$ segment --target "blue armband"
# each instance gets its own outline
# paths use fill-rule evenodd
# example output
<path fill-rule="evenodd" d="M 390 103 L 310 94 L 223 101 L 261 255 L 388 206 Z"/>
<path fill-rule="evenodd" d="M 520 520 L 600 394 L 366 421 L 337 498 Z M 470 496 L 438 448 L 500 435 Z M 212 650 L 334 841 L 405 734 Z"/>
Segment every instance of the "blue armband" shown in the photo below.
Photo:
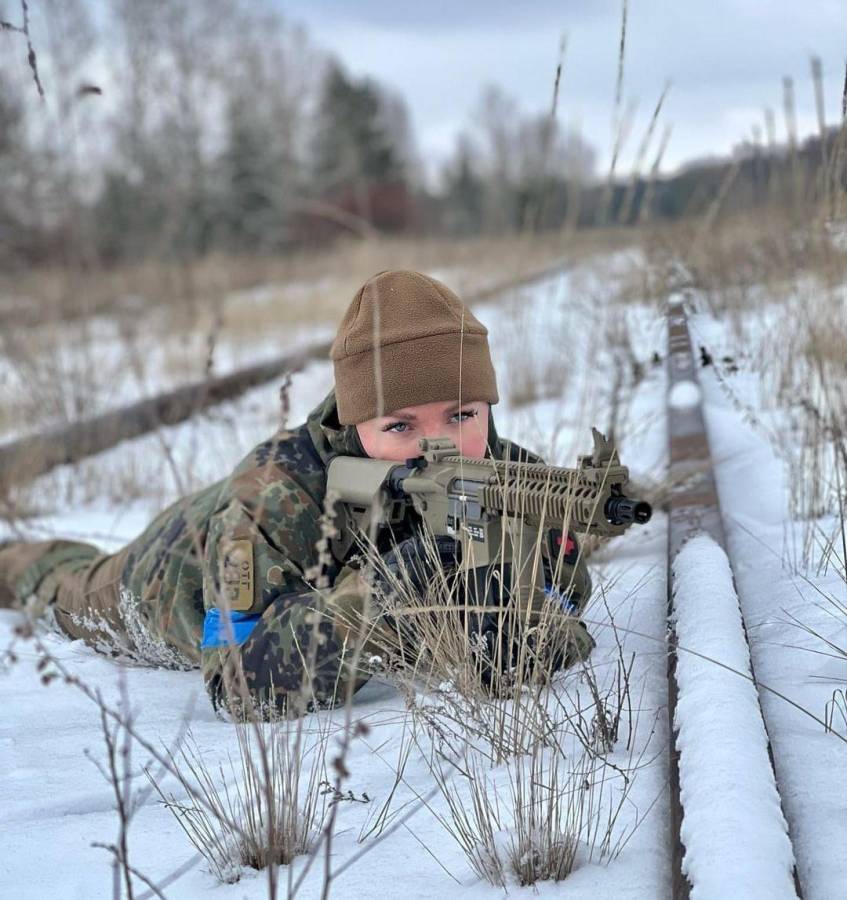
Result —
<path fill-rule="evenodd" d="M 204 621 L 202 640 L 200 645 L 201 649 L 216 648 L 230 646 L 238 646 L 246 642 L 261 617 L 259 614 L 250 614 L 214 608 L 207 610 Z"/>
<path fill-rule="evenodd" d="M 549 584 L 545 586 L 545 593 L 548 598 L 560 605 L 565 612 L 572 615 L 577 615 L 579 611 L 578 605 L 570 594 L 561 590 Z"/>

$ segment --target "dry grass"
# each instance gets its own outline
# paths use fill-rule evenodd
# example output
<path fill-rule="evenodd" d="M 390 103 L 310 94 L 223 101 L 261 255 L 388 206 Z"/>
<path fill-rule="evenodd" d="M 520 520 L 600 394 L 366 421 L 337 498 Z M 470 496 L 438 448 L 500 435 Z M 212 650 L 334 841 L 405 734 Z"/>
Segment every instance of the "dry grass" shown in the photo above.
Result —
<path fill-rule="evenodd" d="M 360 841 L 379 834 L 405 812 L 410 803 L 393 807 L 412 751 L 416 746 L 427 763 L 447 813 L 426 803 L 447 833 L 459 844 L 477 876 L 501 888 L 565 880 L 578 865 L 614 859 L 632 833 L 618 824 L 642 760 L 630 756 L 625 769 L 607 760 L 618 747 L 622 722 L 626 721 L 626 751 L 631 751 L 639 717 L 629 693 L 633 658 L 626 656 L 619 641 L 617 663 L 598 671 L 588 661 L 559 672 L 560 653 L 568 647 L 575 619 L 551 604 L 541 609 L 535 629 L 515 621 L 505 597 L 496 648 L 508 645 L 499 635 L 516 636 L 510 663 L 478 642 L 470 624 L 478 607 L 462 578 L 439 565 L 432 549 L 433 576 L 425 593 L 417 593 L 405 571 L 391 577 L 394 590 L 376 602 L 396 622 L 396 636 L 369 634 L 369 647 L 378 649 L 382 674 L 398 687 L 411 713 L 393 761 L 394 784 L 362 828 Z"/>
<path fill-rule="evenodd" d="M 610 861 L 621 851 L 629 835 L 618 828 L 619 813 L 628 800 L 633 780 L 632 775 L 610 766 L 601 759 L 586 753 L 571 758 L 535 743 L 528 754 L 508 760 L 501 769 L 499 783 L 487 772 L 487 763 L 471 750 L 455 761 L 437 757 L 431 767 L 449 814 L 438 817 L 443 827 L 461 847 L 478 877 L 500 888 L 535 885 L 543 881 L 564 881 L 578 865 Z"/>
<path fill-rule="evenodd" d="M 238 759 L 228 758 L 226 765 L 211 766 L 190 731 L 179 750 L 167 752 L 182 793 L 180 798 L 162 786 L 151 776 L 151 782 L 166 808 L 173 813 L 186 835 L 219 880 L 228 884 L 239 880 L 244 867 L 260 870 L 272 865 L 289 865 L 296 856 L 309 853 L 324 823 L 328 800 L 323 786 L 327 781 L 326 756 L 329 733 L 327 722 L 314 718 L 307 729 L 304 720 L 277 720 L 265 726 L 237 725 Z"/>
<path fill-rule="evenodd" d="M 289 325 L 336 322 L 356 290 L 374 272 L 395 268 L 412 268 L 443 275 L 459 294 L 469 294 L 568 257 L 578 259 L 631 242 L 631 236 L 615 229 L 466 239 L 387 237 L 342 241 L 324 249 L 254 257 L 213 255 L 179 266 L 158 260 L 82 273 L 45 266 L 12 275 L 0 275 L 0 314 L 19 326 L 104 314 L 134 318 L 145 317 L 158 308 L 167 312 L 170 326 L 180 319 L 193 327 L 198 313 L 220 302 L 229 295 L 268 289 L 268 306 Z"/>
<path fill-rule="evenodd" d="M 543 566 L 543 583 L 553 581 L 566 597 L 572 586 L 560 560 L 544 558 L 547 529 L 542 521 L 531 541 L 514 541 L 509 552 L 486 568 L 473 568 L 473 560 L 467 552 L 456 566 L 446 566 L 427 529 L 420 533 L 421 571 L 414 571 L 400 556 L 396 568 L 390 567 L 367 536 L 360 539 L 360 554 L 378 577 L 373 600 L 381 625 L 349 621 L 350 629 L 367 634 L 367 654 L 397 686 L 426 729 L 433 734 L 444 751 L 454 755 L 468 743 L 496 765 L 510 757 L 528 752 L 533 745 L 554 746 L 557 732 L 569 715 L 551 715 L 549 688 L 561 671 L 585 659 L 589 640 L 576 614 L 553 592 L 535 585 L 530 573 Z M 626 663 L 622 662 L 617 680 L 618 707 L 609 720 L 604 710 L 610 695 L 601 693 L 591 667 L 576 668 L 594 688 L 591 701 L 602 722 L 612 721 L 615 733 L 627 695 L 631 661 Z"/>
<path fill-rule="evenodd" d="M 43 268 L 0 279 L 0 384 L 5 385 L 0 402 L 0 429 L 32 430 L 85 417 L 126 402 L 127 396 L 151 395 L 174 384 L 198 381 L 225 368 L 245 366 L 313 342 L 315 328 L 331 334 L 354 293 L 375 272 L 390 268 L 418 268 L 442 278 L 461 295 L 471 295 L 566 259 L 581 260 L 621 243 L 619 232 L 593 232 L 454 241 L 431 239 L 384 239 L 343 243 L 329 250 L 254 259 L 211 257 L 192 264 L 190 279 L 166 264 L 147 263 L 118 270 L 78 274 Z M 561 365 L 551 364 L 541 372 L 530 373 L 537 384 L 561 384 Z"/>
<path fill-rule="evenodd" d="M 842 128 L 835 141 L 835 154 L 814 172 L 783 173 L 767 186 L 772 202 L 743 214 L 723 215 L 718 209 L 710 220 L 683 223 L 675 234 L 658 231 L 650 246 L 657 297 L 682 288 L 694 291 L 689 296 L 726 324 L 733 346 L 724 357 L 708 346 L 711 366 L 736 411 L 768 440 L 786 464 L 791 518 L 800 523 L 799 542 L 789 537 L 783 545 L 783 562 L 788 570 L 805 578 L 810 591 L 801 591 L 809 606 L 788 618 L 814 640 L 814 652 L 843 661 L 847 656 L 840 635 L 847 618 L 842 589 L 847 583 L 847 288 L 847 230 L 843 155 L 847 130 Z M 843 734 L 847 716 L 844 690 L 834 691 L 823 716 L 830 730 Z M 753 370 L 761 387 L 751 398 L 749 380 L 732 378 L 738 371 Z M 844 583 L 822 591 L 818 578 L 834 574 Z M 813 626 L 807 621 L 814 606 L 826 613 Z M 819 64 L 814 86 L 822 109 Z"/>
<path fill-rule="evenodd" d="M 842 282 L 847 274 L 847 254 L 834 245 L 830 234 L 816 222 L 799 225 L 777 211 L 746 216 L 735 216 L 707 236 L 694 241 L 685 260 L 697 284 L 705 288 L 717 312 L 754 303 L 763 289 L 775 301 L 789 299 L 799 279 L 811 275 L 820 283 L 831 288 Z"/>
<path fill-rule="evenodd" d="M 844 219 L 832 213 L 844 206 L 845 193 L 832 169 L 809 175 L 795 170 L 790 192 L 779 180 L 788 176 L 776 170 L 766 188 L 772 202 L 744 213 L 723 214 L 716 208 L 710 216 L 681 222 L 674 230 L 656 229 L 646 243 L 650 260 L 650 288 L 658 298 L 684 286 L 693 287 L 710 312 L 728 323 L 736 351 L 726 358 L 714 358 L 715 371 L 740 413 L 763 430 L 789 464 L 793 516 L 810 522 L 826 515 L 836 515 L 843 530 L 844 486 L 847 482 L 847 443 L 843 422 L 847 421 L 847 372 L 844 349 L 847 345 L 847 244 Z M 749 403 L 735 393 L 730 377 L 739 366 L 756 368 L 762 379 L 761 405 L 767 412 L 767 426 Z M 803 557 L 807 564 L 815 541 L 810 525 Z M 842 152 L 846 131 L 837 138 L 837 151 Z"/>
<path fill-rule="evenodd" d="M 388 663 L 396 673 L 404 672 L 430 686 L 450 682 L 467 695 L 482 692 L 487 696 L 506 696 L 529 684 L 547 684 L 556 664 L 573 648 L 573 630 L 577 620 L 557 602 L 545 596 L 517 599 L 519 580 L 540 563 L 546 531 L 543 526 L 533 531 L 534 541 L 525 546 L 515 541 L 510 559 L 500 559 L 484 569 L 473 568 L 473 559 L 466 557 L 454 567 L 445 567 L 429 531 L 422 529 L 420 536 L 424 570 L 429 574 L 422 592 L 417 588 L 418 573 L 410 571 L 401 558 L 398 570 L 389 568 L 375 546 L 363 537 L 360 548 L 370 566 L 378 572 L 385 587 L 378 588 L 375 601 L 390 626 L 372 634 L 369 640 L 385 652 Z M 497 640 L 493 648 L 475 643 L 481 628 L 497 627 Z"/>
<path fill-rule="evenodd" d="M 599 672 L 586 661 L 541 692 L 526 691 L 501 703 L 510 708 L 508 722 L 520 724 L 524 740 L 494 760 L 488 748 L 480 745 L 476 731 L 485 721 L 483 704 L 464 701 L 464 708 L 457 702 L 449 712 L 418 710 L 418 718 L 436 748 L 429 758 L 430 767 L 448 812 L 438 817 L 443 828 L 456 840 L 479 877 L 498 887 L 534 885 L 543 881 L 564 881 L 578 865 L 611 861 L 623 848 L 640 821 L 625 827 L 619 821 L 644 758 L 634 756 L 632 739 L 640 718 L 629 697 L 632 660 L 624 661 L 621 645 L 617 667 Z M 624 718 L 628 725 L 624 767 L 613 763 L 609 755 L 619 749 L 619 728 Z M 443 739 L 450 723 L 453 727 L 453 741 Z"/>
<path fill-rule="evenodd" d="M 760 283 L 751 275 L 749 287 L 742 290 L 728 267 L 721 275 L 727 287 L 711 286 L 708 295 L 712 308 L 729 319 L 739 353 L 726 360 L 715 360 L 716 369 L 727 390 L 731 392 L 730 369 L 739 363 L 754 366 L 762 376 L 764 408 L 778 414 L 768 416 L 768 426 L 763 425 L 757 413 L 736 397 L 737 406 L 762 428 L 789 465 L 793 516 L 809 522 L 827 515 L 841 516 L 847 472 L 847 370 L 843 349 L 847 344 L 847 255 L 834 248 L 816 255 L 808 244 L 802 267 L 789 274 L 777 271 Z M 812 532 L 808 532 L 807 549 L 812 547 Z"/>

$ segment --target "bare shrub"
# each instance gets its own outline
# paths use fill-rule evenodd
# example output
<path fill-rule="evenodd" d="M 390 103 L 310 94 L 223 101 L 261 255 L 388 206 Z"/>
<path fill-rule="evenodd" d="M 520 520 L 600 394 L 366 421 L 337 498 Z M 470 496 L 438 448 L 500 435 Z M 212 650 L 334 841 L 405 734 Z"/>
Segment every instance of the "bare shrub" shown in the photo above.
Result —
<path fill-rule="evenodd" d="M 277 719 L 267 724 L 235 724 L 239 755 L 216 767 L 208 763 L 192 733 L 176 752 L 169 751 L 170 767 L 184 793 L 182 800 L 151 777 L 152 783 L 166 808 L 171 811 L 195 848 L 203 855 L 216 878 L 229 884 L 239 880 L 243 866 L 258 870 L 290 864 L 296 856 L 308 854 L 319 835 L 327 812 L 326 767 L 329 720 L 313 717 L 308 728 L 305 720 Z"/>
<path fill-rule="evenodd" d="M 120 712 L 125 719 L 110 717 L 99 693 L 96 697 L 100 703 L 100 725 L 105 747 L 105 761 L 101 761 L 87 749 L 84 754 L 93 762 L 112 789 L 118 822 L 118 835 L 113 843 L 96 842 L 92 845 L 105 850 L 112 855 L 113 896 L 123 896 L 124 892 L 128 900 L 135 898 L 135 880 L 140 881 L 156 895 L 161 896 L 159 888 L 130 862 L 129 833 L 132 822 L 145 801 L 147 792 L 135 788 L 136 773 L 132 761 L 134 717 L 130 704 L 125 674 L 119 676 Z M 42 657 L 42 681 L 45 685 L 58 676 L 46 658 Z"/>
<path fill-rule="evenodd" d="M 523 887 L 547 880 L 563 881 L 578 864 L 613 859 L 622 848 L 628 835 L 617 831 L 618 816 L 631 790 L 632 778 L 586 752 L 571 758 L 535 743 L 528 754 L 509 759 L 501 768 L 509 790 L 504 798 L 492 774 L 486 771 L 488 762 L 473 750 L 466 752 L 460 764 L 452 764 L 442 756 L 435 757 L 431 767 L 449 813 L 438 820 L 462 848 L 477 876 L 503 889 L 513 880 Z"/>
<path fill-rule="evenodd" d="M 603 665 L 584 660 L 537 692 L 527 691 L 501 702 L 503 720 L 521 730 L 521 740 L 500 747 L 502 755 L 492 758 L 491 747 L 469 741 L 461 746 L 461 737 L 480 729 L 482 706 L 461 708 L 456 700 L 452 716 L 420 715 L 436 749 L 428 761 L 449 813 L 438 820 L 463 849 L 474 871 L 487 882 L 507 889 L 512 882 L 525 886 L 548 880 L 563 881 L 578 865 L 614 860 L 642 819 L 638 816 L 627 828 L 619 824 L 620 812 L 628 800 L 637 772 L 654 761 L 645 757 L 647 746 L 637 753 L 633 737 L 639 728 L 642 704 L 631 697 L 631 681 L 634 656 L 625 654 L 614 620 L 607 608 L 618 651 Z M 441 739 L 448 719 L 453 723 L 453 745 Z M 613 762 L 611 756 L 623 741 L 624 764 Z"/>

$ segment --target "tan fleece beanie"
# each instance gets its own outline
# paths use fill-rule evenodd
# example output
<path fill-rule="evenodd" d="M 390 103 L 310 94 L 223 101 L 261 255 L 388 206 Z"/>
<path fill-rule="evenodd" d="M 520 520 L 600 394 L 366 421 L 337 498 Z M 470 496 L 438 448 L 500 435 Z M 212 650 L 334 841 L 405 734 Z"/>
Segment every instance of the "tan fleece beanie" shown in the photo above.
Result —
<path fill-rule="evenodd" d="M 334 364 L 338 412 L 340 424 L 351 425 L 410 406 L 439 401 L 498 401 L 495 373 L 490 359 L 486 329 L 448 288 L 437 280 L 413 271 L 386 271 L 378 274 L 367 281 L 357 293 L 342 320 L 330 354 Z"/>

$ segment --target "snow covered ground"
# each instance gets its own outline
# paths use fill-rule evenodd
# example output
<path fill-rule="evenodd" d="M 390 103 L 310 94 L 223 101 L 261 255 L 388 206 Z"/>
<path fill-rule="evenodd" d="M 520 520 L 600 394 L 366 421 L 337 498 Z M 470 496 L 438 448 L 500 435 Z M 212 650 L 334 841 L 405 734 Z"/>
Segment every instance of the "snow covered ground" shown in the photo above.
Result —
<path fill-rule="evenodd" d="M 660 311 L 645 304 L 612 304 L 614 277 L 607 271 L 580 271 L 549 278 L 479 311 L 490 330 L 503 401 L 494 411 L 499 430 L 540 452 L 550 461 L 569 465 L 590 446 L 589 426 L 608 424 L 615 367 L 609 349 L 625 330 L 645 374 L 617 415 L 622 458 L 639 480 L 661 479 L 666 462 L 665 369 L 649 364 L 654 351 L 665 354 L 665 327 Z M 111 789 L 84 751 L 102 761 L 104 750 L 97 708 L 73 686 L 58 682 L 41 685 L 32 648 L 19 643 L 19 661 L 0 674 L 0 771 L 0 823 L 5 839 L 0 861 L 0 894 L 24 898 L 112 896 L 110 858 L 92 843 L 114 841 L 118 826 Z M 754 359 L 719 381 L 708 367 L 700 372 L 705 408 L 737 582 L 751 636 L 753 662 L 760 680 L 820 717 L 846 666 L 818 653 L 821 646 L 790 617 L 837 637 L 837 627 L 817 589 L 844 597 L 844 584 L 831 574 L 788 569 L 801 536 L 790 521 L 783 467 L 763 434 L 747 423 L 725 384 L 760 408 Z M 602 864 L 581 862 L 564 884 L 539 884 L 541 896 L 657 898 L 669 894 L 665 625 L 666 597 L 666 522 L 659 510 L 650 524 L 606 545 L 590 558 L 595 581 L 603 587 L 586 618 L 598 644 L 592 659 L 601 677 L 611 677 L 617 655 L 613 620 L 626 654 L 634 653 L 632 718 L 625 713 L 610 761 L 622 767 L 641 760 L 614 832 L 627 840 L 617 857 Z M 122 445 L 76 467 L 45 476 L 20 499 L 41 514 L 15 524 L 28 534 L 73 536 L 113 549 L 134 536 L 155 512 L 179 494 L 218 478 L 279 424 L 278 385 L 269 385 L 182 425 Z M 354 715 L 372 727 L 352 744 L 345 787 L 371 803 L 343 803 L 332 859 L 339 866 L 363 849 L 368 851 L 333 884 L 333 896 L 431 897 L 461 895 L 492 897 L 504 892 L 478 880 L 461 849 L 437 819 L 447 811 L 440 795 L 380 844 L 356 843 L 362 824 L 389 792 L 408 714 L 402 698 L 389 684 L 374 679 L 356 698 Z M 763 705 L 777 760 L 777 772 L 807 898 L 836 898 L 847 881 L 847 863 L 841 850 L 847 837 L 847 746 L 798 709 L 766 690 Z M 232 726 L 213 717 L 198 673 L 122 667 L 79 644 L 47 637 L 51 650 L 86 682 L 115 702 L 123 674 L 140 731 L 153 742 L 174 740 L 186 718 L 209 763 L 223 762 L 236 746 Z M 130 858 L 146 876 L 157 882 L 191 858 L 194 852 L 172 815 L 151 795 L 140 810 L 129 832 Z M 265 897 L 268 889 L 264 875 L 246 870 L 237 885 L 219 885 L 201 860 L 165 891 L 167 897 Z M 292 379 L 290 422 L 300 421 L 331 385 L 330 365 L 316 362 Z M 695 334 L 716 356 L 739 353 L 729 328 L 704 314 L 694 319 Z M 429 793 L 434 777 L 417 751 L 412 752 L 396 805 Z M 316 864 L 304 881 L 300 896 L 317 897 L 323 874 Z M 11 641 L 16 615 L 0 611 L 0 649 Z M 499 766 L 489 776 L 506 793 L 506 767 Z M 132 762 L 138 772 L 147 757 L 137 748 Z M 635 732 L 631 752 L 623 745 L 631 724 Z M 552 690 L 570 691 L 574 683 L 564 678 Z M 341 724 L 338 711 L 319 715 Z M 291 866 L 296 878 L 305 863 L 299 859 Z M 533 890 L 509 883 L 510 893 Z"/>

